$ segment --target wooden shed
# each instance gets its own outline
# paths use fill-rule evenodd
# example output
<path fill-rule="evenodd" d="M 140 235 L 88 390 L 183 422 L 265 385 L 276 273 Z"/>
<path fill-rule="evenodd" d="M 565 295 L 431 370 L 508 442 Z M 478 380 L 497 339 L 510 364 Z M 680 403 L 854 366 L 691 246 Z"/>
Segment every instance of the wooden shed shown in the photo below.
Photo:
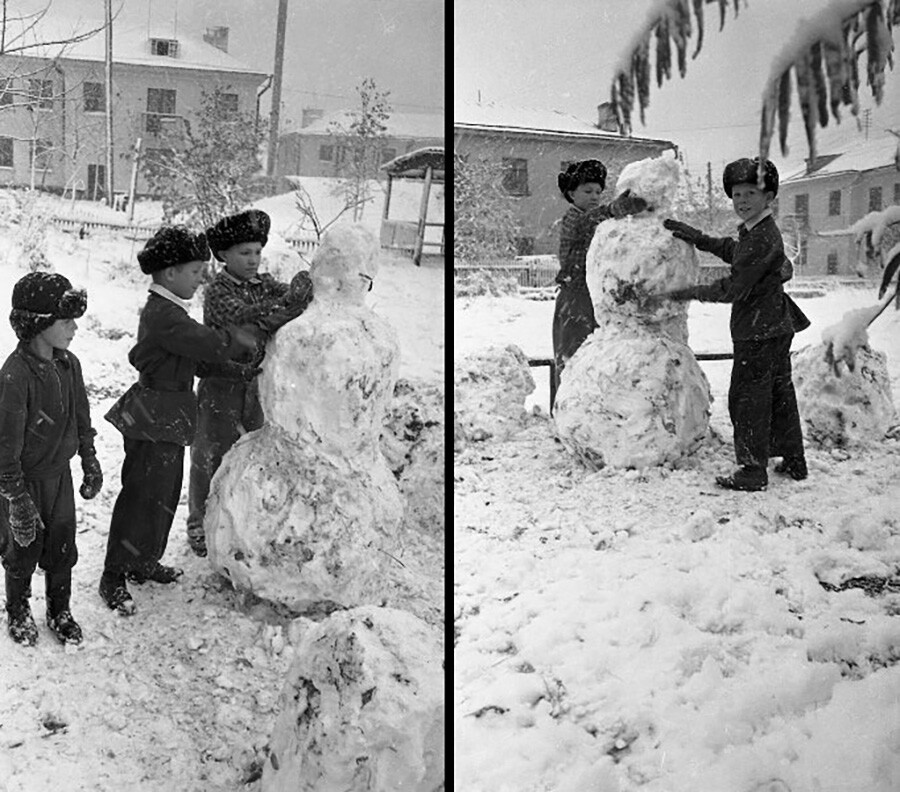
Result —
<path fill-rule="evenodd" d="M 397 157 L 381 167 L 387 172 L 388 180 L 381 229 L 381 247 L 389 249 L 398 250 L 412 257 L 417 266 L 421 265 L 423 253 L 431 252 L 444 257 L 444 217 L 429 222 L 428 215 L 429 200 L 433 184 L 445 183 L 445 152 L 443 147 L 425 147 Z M 390 215 L 392 188 L 395 180 L 414 181 L 422 182 L 422 192 L 417 219 L 392 219 Z M 425 240 L 427 228 L 440 228 L 440 242 Z M 440 250 L 425 251 L 426 247 Z"/>

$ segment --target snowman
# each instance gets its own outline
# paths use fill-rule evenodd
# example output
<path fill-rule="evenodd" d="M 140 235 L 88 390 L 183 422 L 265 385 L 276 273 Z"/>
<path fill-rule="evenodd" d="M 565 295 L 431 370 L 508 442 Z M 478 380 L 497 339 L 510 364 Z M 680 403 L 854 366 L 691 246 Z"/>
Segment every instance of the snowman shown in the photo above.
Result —
<path fill-rule="evenodd" d="M 336 226 L 324 235 L 309 267 L 315 300 L 301 316 L 281 328 L 270 343 L 260 381 L 260 396 L 267 424 L 241 438 L 227 454 L 211 485 L 204 526 L 212 565 L 240 589 L 300 613 L 369 604 L 382 605 L 391 600 L 398 565 L 397 533 L 403 510 L 398 487 L 379 448 L 379 438 L 398 374 L 398 343 L 393 328 L 365 306 L 365 298 L 377 274 L 378 244 L 373 234 L 359 225 Z"/>
<path fill-rule="evenodd" d="M 687 304 L 661 300 L 652 295 L 696 283 L 699 265 L 694 249 L 679 243 L 661 223 L 672 210 L 681 180 L 681 166 L 672 154 L 665 153 L 661 157 L 631 163 L 622 170 L 615 189 L 619 195 L 627 189 L 646 200 L 651 208 L 641 214 L 599 223 L 587 255 L 586 278 L 598 326 L 567 364 L 556 398 L 554 418 L 558 435 L 566 449 L 591 467 L 642 468 L 666 464 L 674 465 L 697 448 L 707 434 L 711 400 L 708 382 L 688 345 Z"/>

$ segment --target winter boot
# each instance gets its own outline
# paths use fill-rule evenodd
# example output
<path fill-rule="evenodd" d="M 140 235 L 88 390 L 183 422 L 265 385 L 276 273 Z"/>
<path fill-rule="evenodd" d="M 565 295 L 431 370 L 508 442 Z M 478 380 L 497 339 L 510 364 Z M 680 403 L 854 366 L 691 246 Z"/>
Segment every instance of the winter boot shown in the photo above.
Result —
<path fill-rule="evenodd" d="M 6 594 L 6 608 L 8 616 L 8 633 L 18 643 L 28 646 L 33 646 L 37 643 L 38 633 L 30 608 L 29 600 L 31 595 L 30 578 L 17 578 L 12 576 L 7 572 L 5 580 Z"/>
<path fill-rule="evenodd" d="M 99 586 L 99 593 L 110 609 L 115 610 L 122 616 L 129 616 L 135 613 L 136 607 L 133 599 L 127 589 L 124 574 L 104 571 Z"/>
<path fill-rule="evenodd" d="M 46 574 L 46 595 L 47 605 L 46 624 L 62 644 L 80 644 L 82 640 L 82 630 L 72 616 L 69 607 L 71 591 L 71 568 L 63 572 Z"/>
<path fill-rule="evenodd" d="M 139 585 L 149 581 L 165 584 L 170 584 L 175 582 L 184 574 L 181 569 L 160 564 L 161 563 L 157 562 L 144 569 L 138 570 L 133 570 L 126 573 L 126 579 Z"/>
<path fill-rule="evenodd" d="M 765 490 L 768 482 L 768 478 L 765 468 L 751 467 L 745 466 L 728 476 L 720 476 L 716 477 L 716 483 L 721 487 L 732 490 L 743 491 L 758 491 Z"/>
<path fill-rule="evenodd" d="M 787 475 L 798 481 L 806 479 L 808 475 L 807 464 L 803 455 L 798 457 L 784 457 L 782 461 L 774 466 L 774 471 L 777 473 Z"/>
<path fill-rule="evenodd" d="M 197 526 L 189 525 L 187 531 L 188 544 L 196 556 L 203 557 L 207 557 L 207 549 L 204 530 L 202 526 Z"/>

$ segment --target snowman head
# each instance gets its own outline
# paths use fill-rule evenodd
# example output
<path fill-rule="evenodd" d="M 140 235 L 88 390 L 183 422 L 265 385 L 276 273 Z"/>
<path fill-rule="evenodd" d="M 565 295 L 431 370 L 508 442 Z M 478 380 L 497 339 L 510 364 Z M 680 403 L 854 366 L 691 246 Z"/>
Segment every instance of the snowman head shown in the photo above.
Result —
<path fill-rule="evenodd" d="M 671 210 L 678 191 L 682 171 L 681 166 L 672 151 L 665 151 L 660 156 L 630 163 L 623 168 L 617 180 L 616 191 L 618 195 L 628 189 L 646 200 L 654 208 L 656 215 L 663 215 Z"/>
<path fill-rule="evenodd" d="M 350 303 L 363 303 L 366 294 L 372 287 L 378 267 L 379 244 L 374 234 L 368 229 L 358 224 L 342 224 L 332 228 L 323 235 L 310 265 L 310 276 L 316 298 L 327 297 Z"/>

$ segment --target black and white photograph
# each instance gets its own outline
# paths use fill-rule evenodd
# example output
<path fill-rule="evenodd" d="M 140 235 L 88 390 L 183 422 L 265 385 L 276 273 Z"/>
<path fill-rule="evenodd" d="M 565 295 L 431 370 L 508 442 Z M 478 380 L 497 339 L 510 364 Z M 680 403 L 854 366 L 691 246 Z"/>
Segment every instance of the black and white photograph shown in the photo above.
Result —
<path fill-rule="evenodd" d="M 459 0 L 454 7 L 454 787 L 461 792 L 891 792 L 900 789 L 900 97 L 897 64 L 900 6 L 896 0 L 521 0 Z"/>

